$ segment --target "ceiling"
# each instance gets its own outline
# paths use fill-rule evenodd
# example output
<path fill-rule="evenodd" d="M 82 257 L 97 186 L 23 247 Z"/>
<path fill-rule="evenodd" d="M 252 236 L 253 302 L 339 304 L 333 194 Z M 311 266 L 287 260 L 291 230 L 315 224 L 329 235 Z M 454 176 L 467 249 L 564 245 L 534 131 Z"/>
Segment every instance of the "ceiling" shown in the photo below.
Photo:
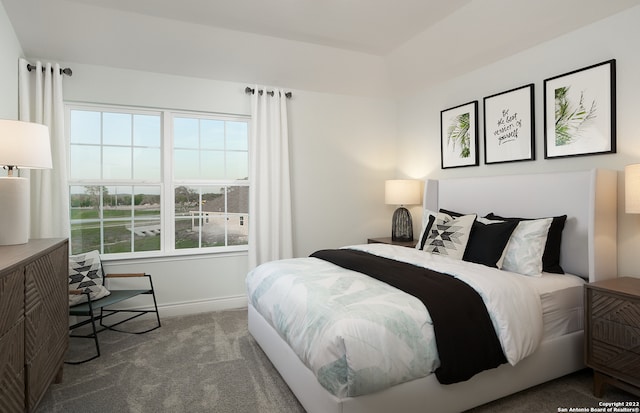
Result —
<path fill-rule="evenodd" d="M 220 27 L 236 31 L 246 32 L 380 55 L 384 55 L 470 1 L 466 0 L 261 0 L 134 0 L 69 0 L 76 3 L 114 9 L 208 26 Z"/>
<path fill-rule="evenodd" d="M 429 75 L 436 79 L 451 73 L 451 68 L 464 62 L 466 69 L 475 69 L 460 48 L 472 52 L 478 65 L 495 61 L 639 4 L 639 0 L 207 0 L 1 0 L 26 56 L 97 65 L 241 82 L 283 83 L 292 88 L 304 88 L 310 76 L 352 77 L 344 82 L 365 89 L 364 77 L 369 82 L 393 79 L 395 67 L 400 67 L 428 65 Z M 289 69 L 275 61 L 287 55 Z M 436 56 L 444 64 L 434 65 L 428 56 Z M 407 77 L 401 69 L 396 74 L 397 78 Z M 320 81 L 312 90 L 326 88 Z M 253 54 L 254 62 L 248 60 L 244 54 Z M 329 67 L 325 60 L 335 63 Z"/>

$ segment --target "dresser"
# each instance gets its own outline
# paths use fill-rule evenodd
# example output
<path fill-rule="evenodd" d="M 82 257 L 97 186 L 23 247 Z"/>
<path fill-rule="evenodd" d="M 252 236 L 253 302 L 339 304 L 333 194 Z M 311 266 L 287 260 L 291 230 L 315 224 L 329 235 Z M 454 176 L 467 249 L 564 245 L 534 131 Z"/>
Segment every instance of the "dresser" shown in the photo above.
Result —
<path fill-rule="evenodd" d="M 605 384 L 613 385 L 636 395 L 640 396 L 640 279 L 627 277 L 622 277 L 591 283 L 585 285 L 585 364 L 594 370 L 594 396 L 602 397 Z"/>
<path fill-rule="evenodd" d="M 0 246 L 0 412 L 33 412 L 51 383 L 61 381 L 64 355 L 68 346 L 68 241 L 64 239 L 37 239 L 21 245 Z"/>

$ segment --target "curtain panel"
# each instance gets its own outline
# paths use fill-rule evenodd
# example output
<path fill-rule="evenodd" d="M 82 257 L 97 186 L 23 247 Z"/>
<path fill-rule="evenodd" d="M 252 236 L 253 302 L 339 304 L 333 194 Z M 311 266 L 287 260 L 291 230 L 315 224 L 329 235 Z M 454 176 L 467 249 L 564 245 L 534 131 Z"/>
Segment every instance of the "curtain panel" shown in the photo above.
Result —
<path fill-rule="evenodd" d="M 287 99 L 284 91 L 276 88 L 268 88 L 274 92 L 271 96 L 264 87 L 255 86 L 251 102 L 252 123 L 249 143 L 250 165 L 250 185 L 249 208 L 250 219 L 249 232 L 249 269 L 268 261 L 290 258 L 293 256 L 291 206 L 289 163 L 289 145 L 287 111 Z"/>
<path fill-rule="evenodd" d="M 64 123 L 64 109 L 62 81 L 59 64 L 37 62 L 31 66 L 35 66 L 35 73 L 30 73 L 27 67 L 29 62 L 24 59 L 19 59 L 19 116 L 20 120 L 43 124 L 49 127 L 53 169 L 47 170 L 32 170 L 28 171 L 31 189 L 31 197 L 30 238 L 69 237 L 70 233 L 69 214 L 69 200 L 67 178 L 67 146 Z"/>

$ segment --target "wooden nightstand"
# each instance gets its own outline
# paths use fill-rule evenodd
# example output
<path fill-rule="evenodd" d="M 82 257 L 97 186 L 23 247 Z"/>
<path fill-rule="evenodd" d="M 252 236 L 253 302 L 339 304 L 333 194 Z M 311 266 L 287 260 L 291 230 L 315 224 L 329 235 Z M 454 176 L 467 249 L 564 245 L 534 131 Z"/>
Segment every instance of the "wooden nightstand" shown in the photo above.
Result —
<path fill-rule="evenodd" d="M 596 397 L 602 397 L 605 384 L 610 384 L 636 395 L 640 396 L 640 279 L 625 277 L 585 284 L 585 364 L 594 370 L 594 385 L 593 392 Z"/>
<path fill-rule="evenodd" d="M 366 242 L 370 244 L 375 243 L 380 243 L 394 245 L 409 247 L 414 248 L 417 242 L 416 240 L 410 241 L 394 241 L 393 242 L 392 237 L 381 237 L 377 238 L 369 238 Z"/>

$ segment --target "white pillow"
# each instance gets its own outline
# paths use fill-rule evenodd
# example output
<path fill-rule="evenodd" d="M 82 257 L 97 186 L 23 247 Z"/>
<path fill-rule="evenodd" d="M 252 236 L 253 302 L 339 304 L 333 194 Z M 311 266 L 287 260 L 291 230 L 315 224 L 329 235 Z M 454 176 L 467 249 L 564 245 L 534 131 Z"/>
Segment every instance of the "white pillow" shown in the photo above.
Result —
<path fill-rule="evenodd" d="M 534 276 L 540 276 L 542 271 L 542 257 L 545 247 L 549 229 L 553 218 L 544 218 L 546 219 L 528 220 L 520 221 L 513 232 L 505 249 L 504 258 L 501 269 L 525 275 Z"/>
<path fill-rule="evenodd" d="M 435 254 L 445 255 L 455 259 L 462 259 L 470 236 L 472 225 L 476 218 L 475 214 L 461 216 L 456 218 L 444 213 L 438 213 L 432 226 L 428 234 L 423 250 Z"/>

